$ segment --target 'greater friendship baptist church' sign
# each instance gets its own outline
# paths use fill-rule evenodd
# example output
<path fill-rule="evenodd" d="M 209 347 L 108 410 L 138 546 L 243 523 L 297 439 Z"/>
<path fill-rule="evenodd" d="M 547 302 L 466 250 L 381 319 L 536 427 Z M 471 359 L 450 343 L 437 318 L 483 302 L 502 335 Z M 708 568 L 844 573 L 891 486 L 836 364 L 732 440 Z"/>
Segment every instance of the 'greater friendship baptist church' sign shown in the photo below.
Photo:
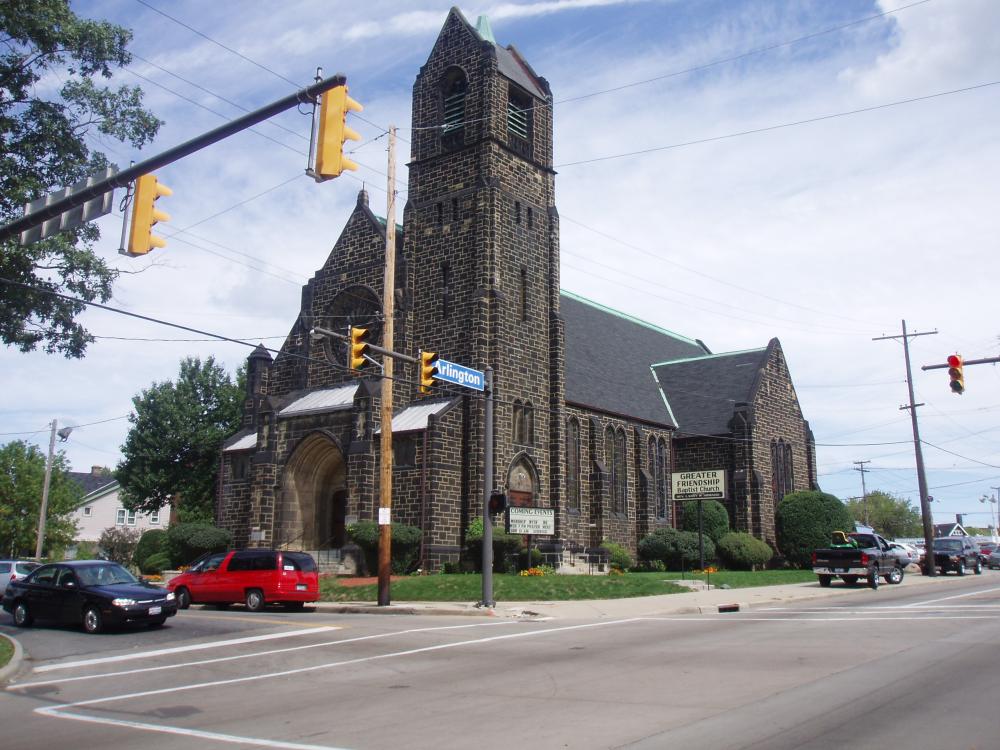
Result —
<path fill-rule="evenodd" d="M 725 470 L 706 470 L 704 471 L 676 472 L 672 476 L 672 487 L 674 500 L 709 499 L 724 499 L 726 495 L 725 490 Z"/>

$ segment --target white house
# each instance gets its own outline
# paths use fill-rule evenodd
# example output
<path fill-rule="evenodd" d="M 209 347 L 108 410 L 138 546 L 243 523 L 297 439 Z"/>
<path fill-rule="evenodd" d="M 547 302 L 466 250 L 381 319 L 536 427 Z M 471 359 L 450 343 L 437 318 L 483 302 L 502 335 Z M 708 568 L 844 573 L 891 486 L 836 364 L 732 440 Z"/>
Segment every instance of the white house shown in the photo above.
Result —
<path fill-rule="evenodd" d="M 139 513 L 125 509 L 119 498 L 120 486 L 106 467 L 93 466 L 90 472 L 69 472 L 69 476 L 84 488 L 85 495 L 71 515 L 78 528 L 76 541 L 97 542 L 105 529 L 116 526 L 135 529 L 142 531 L 149 529 L 166 529 L 170 519 L 170 507 L 167 503 L 157 512 L 150 514 Z"/>

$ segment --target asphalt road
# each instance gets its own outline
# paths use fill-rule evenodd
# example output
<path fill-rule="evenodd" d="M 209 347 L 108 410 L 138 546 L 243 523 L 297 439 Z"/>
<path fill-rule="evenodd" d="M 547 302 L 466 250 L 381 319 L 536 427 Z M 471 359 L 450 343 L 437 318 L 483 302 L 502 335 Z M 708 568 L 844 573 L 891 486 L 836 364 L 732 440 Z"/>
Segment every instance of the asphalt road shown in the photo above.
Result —
<path fill-rule="evenodd" d="M 35 629 L 17 632 L 32 660 L 9 687 L 0 708 L 3 747 L 200 748 L 225 747 L 386 749 L 391 748 L 686 748 L 737 749 L 1000 748 L 1000 724 L 993 709 L 1000 666 L 1000 576 L 984 574 L 926 588 L 886 587 L 788 606 L 726 614 L 641 617 L 588 621 L 266 612 L 187 610 L 163 629 L 90 637 L 67 629 Z"/>

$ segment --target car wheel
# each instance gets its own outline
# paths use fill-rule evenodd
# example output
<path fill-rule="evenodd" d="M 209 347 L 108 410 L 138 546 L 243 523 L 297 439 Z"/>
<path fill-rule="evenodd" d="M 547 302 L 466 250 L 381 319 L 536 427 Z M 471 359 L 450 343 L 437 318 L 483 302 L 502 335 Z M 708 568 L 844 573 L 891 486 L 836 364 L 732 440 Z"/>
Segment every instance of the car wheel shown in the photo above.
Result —
<path fill-rule="evenodd" d="M 957 572 L 958 576 L 962 576 L 966 575 L 966 568 L 965 561 L 963 560 L 958 563 Z"/>
<path fill-rule="evenodd" d="M 847 585 L 852 586 L 856 584 L 859 576 L 851 575 L 847 576 L 843 576 L 842 578 Z"/>
<path fill-rule="evenodd" d="M 832 576 L 828 575 L 819 575 L 819 582 L 820 586 L 825 588 L 831 586 L 832 580 Z"/>
<path fill-rule="evenodd" d="M 872 568 L 868 576 L 868 584 L 871 589 L 876 590 L 879 588 L 880 577 L 879 577 L 877 568 Z"/>
<path fill-rule="evenodd" d="M 180 609 L 188 609 L 191 604 L 191 596 L 189 591 L 185 587 L 181 587 L 176 590 L 175 594 L 179 610 Z"/>
<path fill-rule="evenodd" d="M 974 569 L 974 573 L 977 575 L 981 575 L 983 571 L 982 561 L 977 560 Z"/>
<path fill-rule="evenodd" d="M 258 589 L 251 589 L 246 592 L 245 602 L 246 608 L 250 611 L 256 612 L 262 610 L 265 604 L 265 600 L 262 592 Z"/>
<path fill-rule="evenodd" d="M 95 606 L 91 605 L 86 608 L 83 613 L 83 626 L 86 632 L 92 634 L 100 633 L 102 629 L 103 625 L 102 617 L 99 609 Z"/>
<path fill-rule="evenodd" d="M 902 582 L 904 575 L 903 569 L 897 566 L 885 577 L 888 584 L 896 585 Z"/>
<path fill-rule="evenodd" d="M 22 601 L 18 601 L 13 610 L 13 617 L 15 625 L 19 627 L 28 627 L 32 625 L 33 619 L 27 604 Z"/>

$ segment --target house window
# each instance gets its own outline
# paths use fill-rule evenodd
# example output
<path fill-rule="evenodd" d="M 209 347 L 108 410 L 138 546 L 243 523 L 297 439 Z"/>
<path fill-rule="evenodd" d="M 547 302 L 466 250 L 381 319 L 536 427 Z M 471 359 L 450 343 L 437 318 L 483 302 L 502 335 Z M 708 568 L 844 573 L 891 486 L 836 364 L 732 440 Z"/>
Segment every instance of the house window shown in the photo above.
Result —
<path fill-rule="evenodd" d="M 83 516 L 88 517 L 92 516 L 93 511 L 93 507 L 91 506 L 86 506 L 83 510 Z"/>
<path fill-rule="evenodd" d="M 126 521 L 126 511 L 123 507 L 116 510 L 116 525 L 125 525 Z"/>
<path fill-rule="evenodd" d="M 392 445 L 393 453 L 393 464 L 397 467 L 412 467 L 416 466 L 416 440 L 412 437 L 394 437 Z"/>
<path fill-rule="evenodd" d="M 508 144 L 514 152 L 526 157 L 531 157 L 532 115 L 532 106 L 530 97 L 517 89 L 510 87 L 508 95 L 507 120 Z"/>
<path fill-rule="evenodd" d="M 155 511 L 149 516 L 149 521 L 151 525 L 160 525 L 160 511 Z"/>
<path fill-rule="evenodd" d="M 580 456 L 580 430 L 579 423 L 574 417 L 568 421 L 566 443 L 567 457 L 566 461 L 567 471 L 567 502 L 570 509 L 580 510 L 581 505 Z"/>
<path fill-rule="evenodd" d="M 132 526 L 136 525 L 136 510 L 128 510 L 127 517 L 127 525 Z"/>
<path fill-rule="evenodd" d="M 246 455 L 234 455 L 231 461 L 232 473 L 233 480 L 245 480 L 249 473 L 250 456 Z"/>

